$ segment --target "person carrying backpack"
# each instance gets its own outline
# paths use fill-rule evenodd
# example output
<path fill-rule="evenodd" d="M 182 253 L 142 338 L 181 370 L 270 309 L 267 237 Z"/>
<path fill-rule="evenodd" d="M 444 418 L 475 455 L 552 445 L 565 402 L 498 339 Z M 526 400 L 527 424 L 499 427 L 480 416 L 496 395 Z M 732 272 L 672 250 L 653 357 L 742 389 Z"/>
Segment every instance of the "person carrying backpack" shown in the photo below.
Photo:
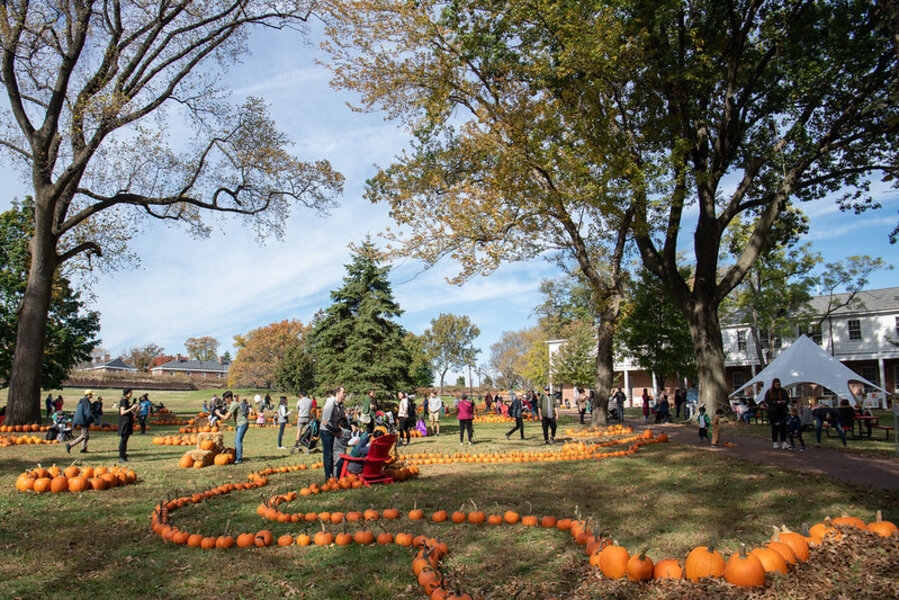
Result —
<path fill-rule="evenodd" d="M 77 427 L 81 429 L 81 433 L 79 437 L 65 444 L 66 452 L 70 453 L 71 447 L 80 442 L 81 444 L 81 453 L 87 453 L 87 446 L 89 438 L 89 428 L 92 421 L 91 414 L 91 399 L 94 396 L 92 390 L 85 390 L 84 395 L 79 401 L 73 419 L 73 427 Z"/>

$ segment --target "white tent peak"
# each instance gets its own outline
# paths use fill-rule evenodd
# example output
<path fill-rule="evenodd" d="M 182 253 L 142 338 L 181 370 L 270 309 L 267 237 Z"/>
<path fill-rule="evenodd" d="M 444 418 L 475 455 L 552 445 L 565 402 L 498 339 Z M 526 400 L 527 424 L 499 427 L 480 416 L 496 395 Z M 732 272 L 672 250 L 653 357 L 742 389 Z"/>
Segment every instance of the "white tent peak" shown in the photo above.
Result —
<path fill-rule="evenodd" d="M 761 383 L 763 387 L 757 398 L 763 398 L 775 378 L 779 379 L 782 387 L 786 388 L 801 383 L 810 383 L 819 384 L 835 393 L 839 398 L 856 399 L 848 385 L 849 381 L 858 381 L 884 392 L 884 390 L 847 367 L 825 351 L 806 335 L 801 335 L 796 341 L 751 380 L 730 395 L 736 395 L 748 387 Z"/>

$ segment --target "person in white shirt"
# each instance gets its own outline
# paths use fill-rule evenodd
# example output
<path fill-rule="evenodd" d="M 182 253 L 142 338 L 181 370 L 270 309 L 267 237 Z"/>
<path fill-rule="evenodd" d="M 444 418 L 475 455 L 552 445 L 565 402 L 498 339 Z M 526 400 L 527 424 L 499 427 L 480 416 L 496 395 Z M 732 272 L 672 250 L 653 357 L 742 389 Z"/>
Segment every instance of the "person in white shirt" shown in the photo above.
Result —
<path fill-rule="evenodd" d="M 287 405 L 287 396 L 280 396 L 276 420 L 279 426 L 278 443 L 278 449 L 286 449 L 282 444 L 284 430 L 288 421 L 288 417 L 292 412 Z"/>
<path fill-rule="evenodd" d="M 434 435 L 439 436 L 440 434 L 440 425 L 439 420 L 443 406 L 442 399 L 434 392 L 432 392 L 428 400 L 427 407 L 428 407 L 430 427 Z"/>
<path fill-rule="evenodd" d="M 407 446 L 410 442 L 410 437 L 409 429 L 411 417 L 409 413 L 409 400 L 405 393 L 401 392 L 398 392 L 399 405 L 398 410 L 398 426 L 399 442 L 401 445 L 404 441 Z"/>

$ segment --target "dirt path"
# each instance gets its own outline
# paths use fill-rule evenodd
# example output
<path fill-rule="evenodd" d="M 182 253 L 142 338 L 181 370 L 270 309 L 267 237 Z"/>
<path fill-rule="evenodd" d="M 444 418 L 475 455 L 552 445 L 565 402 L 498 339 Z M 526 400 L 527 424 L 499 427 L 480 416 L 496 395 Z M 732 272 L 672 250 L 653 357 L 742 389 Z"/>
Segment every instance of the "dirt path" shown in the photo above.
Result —
<path fill-rule="evenodd" d="M 665 432 L 673 443 L 696 447 L 709 452 L 724 453 L 743 460 L 765 464 L 771 464 L 794 470 L 822 474 L 841 481 L 865 487 L 894 490 L 899 490 L 899 459 L 882 459 L 859 454 L 843 452 L 825 447 L 814 448 L 814 433 L 811 437 L 812 441 L 805 452 L 774 449 L 770 440 L 741 436 L 737 428 L 729 427 L 722 429 L 722 440 L 736 443 L 737 447 L 727 447 L 712 448 L 707 445 L 700 446 L 696 427 L 677 424 L 652 424 L 627 418 L 624 423 L 638 430 L 649 428 L 656 432 Z M 833 444 L 835 440 L 824 442 Z"/>

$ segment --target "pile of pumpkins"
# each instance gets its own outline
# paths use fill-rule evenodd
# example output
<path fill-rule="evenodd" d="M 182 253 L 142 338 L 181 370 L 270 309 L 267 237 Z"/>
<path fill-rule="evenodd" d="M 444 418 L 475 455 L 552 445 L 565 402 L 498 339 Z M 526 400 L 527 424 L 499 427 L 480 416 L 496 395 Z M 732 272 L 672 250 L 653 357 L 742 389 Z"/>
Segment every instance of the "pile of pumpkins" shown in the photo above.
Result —
<path fill-rule="evenodd" d="M 37 444 L 53 444 L 58 443 L 57 439 L 50 440 L 40 437 L 32 435 L 12 435 L 8 436 L 0 436 L 0 447 L 9 447 L 9 446 L 26 444 L 30 445 Z"/>
<path fill-rule="evenodd" d="M 92 490 L 102 490 L 135 483 L 138 475 L 132 470 L 118 465 L 110 467 L 101 466 L 93 467 L 87 466 L 83 467 L 71 466 L 61 469 L 55 465 L 45 469 L 38 464 L 38 467 L 20 474 L 16 481 L 16 489 L 22 492 L 46 493 L 77 492 Z"/>
<path fill-rule="evenodd" d="M 186 452 L 179 460 L 179 468 L 203 468 L 210 465 L 223 466 L 235 462 L 236 456 L 235 448 L 223 448 L 222 434 L 211 432 L 206 432 L 198 434 L 196 442 L 196 449 Z"/>

